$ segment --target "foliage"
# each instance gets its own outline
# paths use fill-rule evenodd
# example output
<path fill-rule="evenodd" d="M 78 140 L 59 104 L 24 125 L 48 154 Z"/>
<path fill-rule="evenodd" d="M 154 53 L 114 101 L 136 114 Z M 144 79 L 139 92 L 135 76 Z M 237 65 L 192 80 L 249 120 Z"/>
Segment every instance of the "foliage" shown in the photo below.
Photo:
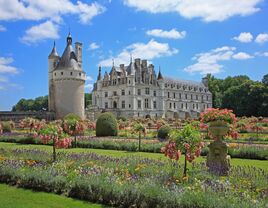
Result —
<path fill-rule="evenodd" d="M 160 139 L 164 139 L 164 140 L 168 138 L 168 136 L 171 130 L 171 127 L 168 125 L 164 125 L 160 127 L 158 131 L 158 138 Z"/>
<path fill-rule="evenodd" d="M 105 112 L 107 113 L 102 113 L 97 120 L 96 125 L 96 136 L 100 137 L 103 136 L 117 136 L 118 132 L 118 128 L 117 121 L 114 115 L 111 113 Z"/>
<path fill-rule="evenodd" d="M 224 79 L 218 79 L 210 74 L 207 75 L 208 81 L 209 89 L 212 94 L 213 102 L 213 108 L 225 108 L 232 109 L 236 115 L 241 116 L 263 116 L 268 117 L 268 102 L 267 98 L 268 90 L 267 79 L 267 75 L 264 76 L 262 82 L 254 81 L 250 80 L 248 76 L 240 76 L 228 77 Z"/>
<path fill-rule="evenodd" d="M 73 120 L 80 121 L 81 119 L 79 116 L 73 113 L 70 113 L 66 115 L 63 119 L 64 121 L 69 120 Z"/>
<path fill-rule="evenodd" d="M 13 123 L 9 121 L 3 121 L 2 123 L 1 121 L 0 133 L 1 135 L 1 132 L 6 133 L 11 133 L 11 132 L 14 127 Z"/>
<path fill-rule="evenodd" d="M 204 123 L 208 123 L 214 121 L 223 121 L 230 124 L 234 124 L 236 122 L 236 118 L 235 115 L 232 110 L 224 109 L 220 109 L 210 108 L 205 111 L 206 112 L 201 113 L 201 122 Z"/>
<path fill-rule="evenodd" d="M 47 111 L 48 109 L 48 96 L 41 96 L 34 99 L 24 99 L 24 98 L 18 101 L 18 102 L 14 107 L 13 105 L 12 111 Z"/>
<path fill-rule="evenodd" d="M 234 166 L 230 172 L 230 177 L 220 177 L 211 175 L 206 171 L 206 167 L 204 163 L 196 163 L 194 169 L 189 170 L 189 175 L 186 179 L 173 174 L 173 168 L 178 169 L 182 168 L 180 164 L 172 163 L 168 163 L 165 161 L 151 159 L 147 157 L 134 156 L 130 157 L 114 156 L 102 155 L 90 152 L 71 152 L 63 151 L 58 154 L 58 161 L 54 163 L 50 163 L 47 151 L 31 148 L 8 148 L 0 148 L 0 182 L 14 185 L 39 191 L 51 192 L 88 201 L 96 202 L 115 207 L 178 207 L 187 208 L 191 207 L 202 208 L 206 207 L 211 208 L 220 208 L 227 207 L 234 208 L 265 207 L 268 201 L 266 196 L 268 183 L 267 179 L 268 172 L 260 168 Z"/>

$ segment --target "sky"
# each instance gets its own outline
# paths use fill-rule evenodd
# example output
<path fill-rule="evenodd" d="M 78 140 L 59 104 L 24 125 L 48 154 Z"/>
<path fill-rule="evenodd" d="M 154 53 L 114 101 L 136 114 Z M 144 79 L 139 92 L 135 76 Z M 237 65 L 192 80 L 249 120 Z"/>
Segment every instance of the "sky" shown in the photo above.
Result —
<path fill-rule="evenodd" d="M 0 0 L 0 111 L 9 110 L 22 98 L 28 99 L 48 95 L 48 56 L 52 49 L 55 40 L 58 54 L 62 55 L 66 45 L 66 38 L 70 30 L 74 42 L 83 42 L 83 68 L 87 75 L 85 92 L 91 92 L 93 84 L 97 77 L 99 64 L 103 67 L 101 72 L 110 71 L 114 59 L 114 65 L 129 64 L 131 55 L 135 58 L 147 59 L 154 64 L 156 71 L 160 68 L 163 75 L 188 80 L 200 81 L 208 72 L 219 78 L 224 78 L 228 76 L 246 75 L 255 80 L 261 80 L 264 75 L 268 73 L 268 0 L 130 0 L 45 0 Z"/>

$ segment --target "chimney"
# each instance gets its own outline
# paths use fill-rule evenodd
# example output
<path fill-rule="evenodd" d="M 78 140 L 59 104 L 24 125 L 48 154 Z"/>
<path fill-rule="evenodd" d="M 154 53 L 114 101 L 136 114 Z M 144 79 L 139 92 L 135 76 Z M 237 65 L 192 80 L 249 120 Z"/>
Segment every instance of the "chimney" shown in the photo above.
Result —
<path fill-rule="evenodd" d="M 79 66 L 81 67 L 82 65 L 82 43 L 76 42 L 75 45 L 75 51 L 78 61 Z"/>
<path fill-rule="evenodd" d="M 143 68 L 147 68 L 147 60 L 142 60 L 142 66 Z"/>

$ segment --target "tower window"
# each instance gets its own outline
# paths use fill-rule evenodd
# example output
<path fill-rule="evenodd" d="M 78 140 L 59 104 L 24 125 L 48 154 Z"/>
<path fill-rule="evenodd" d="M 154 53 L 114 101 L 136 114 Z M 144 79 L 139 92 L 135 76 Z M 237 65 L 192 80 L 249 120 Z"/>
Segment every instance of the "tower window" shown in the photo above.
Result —
<path fill-rule="evenodd" d="M 149 100 L 147 99 L 145 99 L 145 108 L 149 108 Z"/>
<path fill-rule="evenodd" d="M 56 73 L 53 74 L 56 76 Z"/>
<path fill-rule="evenodd" d="M 141 108 L 141 100 L 138 100 L 138 108 Z"/>
<path fill-rule="evenodd" d="M 70 72 L 71 77 L 73 74 L 73 72 Z"/>
<path fill-rule="evenodd" d="M 122 109 L 126 108 L 125 107 L 125 101 L 123 99 L 122 104 Z"/>
<path fill-rule="evenodd" d="M 79 76 L 81 76 L 81 73 L 79 73 Z"/>
<path fill-rule="evenodd" d="M 61 72 L 61 75 L 63 75 L 63 72 Z"/>

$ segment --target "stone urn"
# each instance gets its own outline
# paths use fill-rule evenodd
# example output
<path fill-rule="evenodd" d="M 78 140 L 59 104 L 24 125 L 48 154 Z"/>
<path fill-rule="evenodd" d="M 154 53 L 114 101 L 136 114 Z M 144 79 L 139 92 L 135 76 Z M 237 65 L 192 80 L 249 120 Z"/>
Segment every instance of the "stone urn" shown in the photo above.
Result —
<path fill-rule="evenodd" d="M 209 127 L 208 129 L 210 133 L 215 139 L 215 141 L 210 143 L 208 146 L 209 150 L 207 157 L 207 166 L 210 172 L 214 173 L 218 175 L 227 175 L 230 169 L 230 156 L 226 153 L 228 153 L 228 148 L 227 143 L 223 142 L 223 138 L 228 132 L 229 128 L 227 123 L 222 121 L 214 121 L 209 123 Z"/>

